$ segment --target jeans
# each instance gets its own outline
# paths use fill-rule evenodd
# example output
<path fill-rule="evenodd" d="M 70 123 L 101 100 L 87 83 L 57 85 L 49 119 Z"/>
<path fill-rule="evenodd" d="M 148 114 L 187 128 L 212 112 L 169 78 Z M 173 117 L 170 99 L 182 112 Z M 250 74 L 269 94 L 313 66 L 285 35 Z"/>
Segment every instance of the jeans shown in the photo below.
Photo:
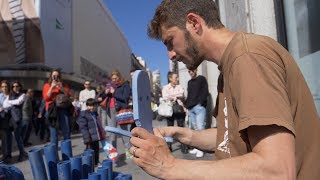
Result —
<path fill-rule="evenodd" d="M 6 152 L 5 157 L 10 156 L 11 156 L 12 150 L 12 139 L 13 141 L 12 131 L 10 129 L 6 129 Z"/>
<path fill-rule="evenodd" d="M 192 129 L 197 130 L 201 130 L 205 129 L 205 124 L 206 112 L 206 108 L 199 104 L 193 107 L 194 108 L 189 109 L 189 118 L 191 122 L 192 126 Z"/>
<path fill-rule="evenodd" d="M 184 127 L 185 123 L 185 114 L 178 114 L 172 113 L 174 114 L 170 117 L 166 117 L 167 122 L 167 126 L 174 126 L 174 120 L 178 121 L 177 122 L 178 127 Z"/>
<path fill-rule="evenodd" d="M 27 122 L 22 120 L 21 119 L 18 123 L 17 121 L 17 126 L 14 132 L 15 137 L 16 141 L 20 154 L 21 156 L 24 152 L 24 147 L 23 136 L 25 133 L 27 129 Z M 9 142 L 9 145 L 12 146 L 12 142 Z M 10 154 L 12 153 L 10 152 L 9 152 Z"/>
<path fill-rule="evenodd" d="M 108 117 L 107 110 L 103 108 L 100 106 L 98 106 L 98 111 L 97 109 L 98 114 L 101 118 L 103 128 L 108 125 Z"/>
<path fill-rule="evenodd" d="M 37 120 L 39 125 L 40 133 L 40 139 L 42 140 L 44 139 L 46 134 L 47 134 L 47 139 L 51 138 L 50 137 L 50 132 L 49 127 L 45 121 L 46 121 L 45 118 L 38 118 Z"/>
<path fill-rule="evenodd" d="M 7 153 L 7 134 L 6 129 L 1 129 L 0 132 L 1 136 L 0 134 L 1 138 L 1 152 L 3 157 L 6 157 Z"/>
<path fill-rule="evenodd" d="M 32 129 L 32 122 L 31 124 L 32 120 L 30 119 L 24 119 L 23 121 L 25 122 L 25 126 L 26 128 L 22 135 L 23 135 L 23 141 L 24 143 L 28 143 L 31 133 Z"/>
<path fill-rule="evenodd" d="M 68 111 L 64 109 L 59 109 L 57 110 L 58 116 L 58 120 L 59 126 L 62 132 L 62 134 L 64 138 L 64 140 L 69 139 L 70 139 L 70 136 L 69 115 Z M 49 127 L 50 131 L 50 141 L 51 143 L 55 143 L 57 148 L 58 148 L 58 133 L 56 128 L 51 126 Z"/>

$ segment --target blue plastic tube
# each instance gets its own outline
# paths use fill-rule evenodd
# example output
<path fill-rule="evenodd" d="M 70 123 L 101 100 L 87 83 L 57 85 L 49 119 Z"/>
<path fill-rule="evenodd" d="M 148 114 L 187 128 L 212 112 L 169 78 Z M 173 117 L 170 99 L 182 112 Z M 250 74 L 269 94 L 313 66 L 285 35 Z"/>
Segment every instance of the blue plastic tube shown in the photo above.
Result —
<path fill-rule="evenodd" d="M 48 180 L 44 162 L 43 159 L 42 150 L 38 148 L 33 148 L 35 149 L 31 149 L 28 153 L 29 157 L 29 160 L 31 167 L 34 179 L 35 180 Z"/>
<path fill-rule="evenodd" d="M 49 179 L 53 180 L 58 179 L 57 164 L 59 160 L 58 158 L 58 154 L 56 144 L 47 144 L 49 145 L 45 145 L 43 149 L 44 151 L 45 158 L 48 171 Z"/>
<path fill-rule="evenodd" d="M 71 160 L 69 159 L 73 156 L 72 153 L 72 146 L 71 141 L 72 140 L 69 139 L 61 141 L 61 149 L 62 159 L 63 161 L 67 160 Z"/>
<path fill-rule="evenodd" d="M 114 175 L 114 180 L 123 180 L 123 176 L 124 174 L 117 172 L 115 172 Z"/>
<path fill-rule="evenodd" d="M 88 180 L 100 180 L 101 179 L 101 175 L 97 173 L 93 172 L 94 173 L 90 173 L 88 176 Z"/>
<path fill-rule="evenodd" d="M 98 172 L 101 176 L 101 180 L 110 180 L 108 178 L 108 174 L 109 168 L 105 167 L 100 167 L 102 168 L 97 169 L 97 174 Z"/>
<path fill-rule="evenodd" d="M 92 172 L 96 171 L 94 170 L 95 160 L 95 154 L 94 150 L 90 149 L 86 149 L 83 154 L 86 155 L 87 154 L 91 154 L 92 156 L 92 167 L 91 165 L 92 171 L 90 172 Z"/>
<path fill-rule="evenodd" d="M 93 166 L 92 159 L 92 155 L 88 153 L 89 154 L 83 154 L 82 157 L 82 178 L 86 179 L 88 178 L 88 174 L 93 172 L 92 169 L 92 164 Z"/>
<path fill-rule="evenodd" d="M 132 180 L 132 175 L 130 174 L 123 174 L 121 178 L 124 180 Z"/>
<path fill-rule="evenodd" d="M 107 168 L 108 168 L 108 180 L 110 179 L 114 179 L 112 178 L 117 177 L 113 175 L 113 164 L 112 160 L 106 159 L 108 160 L 103 160 L 102 163 L 102 167 Z"/>
<path fill-rule="evenodd" d="M 70 180 L 71 178 L 71 164 L 70 160 L 66 160 L 68 161 L 59 162 L 57 165 L 58 173 L 58 179 L 61 180 Z"/>
<path fill-rule="evenodd" d="M 80 156 L 75 156 L 77 157 L 73 157 L 70 159 L 71 163 L 71 172 L 72 180 L 77 180 L 81 179 L 82 162 L 82 157 Z"/>

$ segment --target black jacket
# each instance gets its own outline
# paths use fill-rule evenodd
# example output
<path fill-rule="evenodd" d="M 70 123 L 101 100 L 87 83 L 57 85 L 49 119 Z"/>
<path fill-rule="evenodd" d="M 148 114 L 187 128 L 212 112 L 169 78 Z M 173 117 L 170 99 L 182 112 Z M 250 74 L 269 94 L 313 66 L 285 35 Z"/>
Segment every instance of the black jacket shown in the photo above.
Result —
<path fill-rule="evenodd" d="M 207 98 L 209 94 L 208 90 L 208 86 L 207 81 L 204 76 L 199 75 L 194 79 L 189 80 L 188 83 L 188 93 L 187 98 L 185 102 L 185 106 L 187 109 L 191 109 L 192 108 L 198 104 L 202 105 L 202 106 L 206 107 L 207 103 Z"/>

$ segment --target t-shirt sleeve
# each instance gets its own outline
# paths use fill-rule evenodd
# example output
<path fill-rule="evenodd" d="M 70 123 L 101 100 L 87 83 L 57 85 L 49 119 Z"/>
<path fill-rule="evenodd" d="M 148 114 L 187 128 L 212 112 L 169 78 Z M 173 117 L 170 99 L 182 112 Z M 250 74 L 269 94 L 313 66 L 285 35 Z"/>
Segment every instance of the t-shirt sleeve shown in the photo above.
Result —
<path fill-rule="evenodd" d="M 256 125 L 276 125 L 284 127 L 289 130 L 294 134 L 295 134 L 294 126 L 288 94 L 286 88 L 286 74 L 281 60 L 271 60 L 261 55 L 250 53 L 246 53 L 236 59 L 232 66 L 229 76 L 230 89 L 235 110 L 239 118 L 239 133 L 251 126 Z"/>

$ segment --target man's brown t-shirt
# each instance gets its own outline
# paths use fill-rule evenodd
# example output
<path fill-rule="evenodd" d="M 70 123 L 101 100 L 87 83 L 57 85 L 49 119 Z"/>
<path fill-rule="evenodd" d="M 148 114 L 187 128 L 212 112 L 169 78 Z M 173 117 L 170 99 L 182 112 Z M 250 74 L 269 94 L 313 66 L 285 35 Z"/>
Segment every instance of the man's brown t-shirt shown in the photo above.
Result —
<path fill-rule="evenodd" d="M 219 67 L 221 74 L 219 78 L 218 89 L 218 130 L 216 156 L 217 159 L 221 159 L 243 155 L 251 151 L 247 138 L 246 129 L 251 126 L 256 125 L 276 125 L 284 127 L 289 130 L 295 135 L 297 179 L 310 180 L 320 178 L 320 139 L 320 122 L 311 93 L 296 63 L 287 50 L 275 41 L 268 37 L 242 33 L 237 33 L 229 44 L 222 57 L 222 63 Z"/>

